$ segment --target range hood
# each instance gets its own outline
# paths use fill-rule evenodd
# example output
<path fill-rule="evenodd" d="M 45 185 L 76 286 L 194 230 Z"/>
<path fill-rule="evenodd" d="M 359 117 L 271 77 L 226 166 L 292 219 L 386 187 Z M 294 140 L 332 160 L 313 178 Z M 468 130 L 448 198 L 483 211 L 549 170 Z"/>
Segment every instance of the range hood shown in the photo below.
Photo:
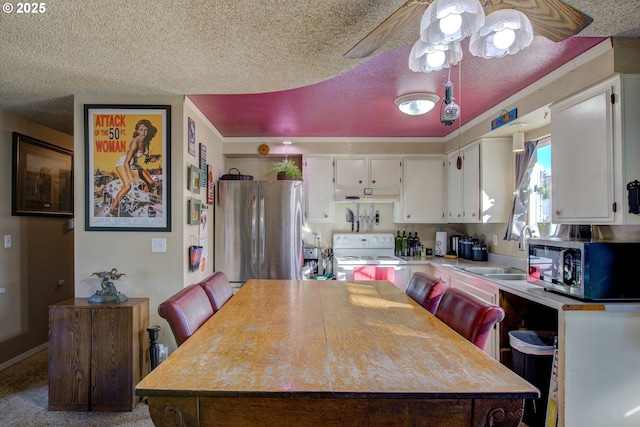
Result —
<path fill-rule="evenodd" d="M 398 202 L 400 199 L 400 187 L 373 188 L 369 187 L 336 187 L 334 199 L 337 202 L 356 202 L 360 201 L 365 202 Z"/>

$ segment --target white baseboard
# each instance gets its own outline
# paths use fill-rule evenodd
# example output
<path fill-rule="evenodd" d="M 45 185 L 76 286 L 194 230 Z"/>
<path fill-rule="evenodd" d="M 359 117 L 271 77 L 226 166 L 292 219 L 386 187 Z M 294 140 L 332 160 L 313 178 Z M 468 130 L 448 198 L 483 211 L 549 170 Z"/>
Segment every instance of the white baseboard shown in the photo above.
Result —
<path fill-rule="evenodd" d="M 48 342 L 40 345 L 20 355 L 1 364 L 0 365 L 0 371 L 1 371 L 32 356 L 48 348 Z"/>

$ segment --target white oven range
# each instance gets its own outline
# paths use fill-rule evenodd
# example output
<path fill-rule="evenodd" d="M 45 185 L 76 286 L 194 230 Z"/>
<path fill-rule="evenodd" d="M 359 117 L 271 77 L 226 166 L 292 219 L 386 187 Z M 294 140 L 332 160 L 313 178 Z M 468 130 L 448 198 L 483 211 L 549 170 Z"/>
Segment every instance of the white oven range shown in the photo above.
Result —
<path fill-rule="evenodd" d="M 389 280 L 397 287 L 404 291 L 408 280 L 406 260 L 395 256 L 395 239 L 393 233 L 346 233 L 333 235 L 333 250 L 334 254 L 333 263 L 334 272 L 337 280 Z"/>

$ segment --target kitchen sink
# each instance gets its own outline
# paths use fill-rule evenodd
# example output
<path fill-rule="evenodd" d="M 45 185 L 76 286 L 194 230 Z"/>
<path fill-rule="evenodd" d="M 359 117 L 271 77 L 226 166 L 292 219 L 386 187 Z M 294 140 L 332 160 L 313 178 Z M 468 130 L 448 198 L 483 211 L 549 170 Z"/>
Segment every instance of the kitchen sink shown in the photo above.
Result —
<path fill-rule="evenodd" d="M 515 268 L 509 267 L 456 267 L 459 269 L 471 273 L 481 275 L 504 275 L 506 274 L 511 275 L 515 274 L 523 275 L 527 274 L 523 270 Z"/>
<path fill-rule="evenodd" d="M 526 272 L 518 268 L 506 267 L 455 267 L 459 270 L 482 276 L 489 279 L 504 280 L 526 280 Z"/>
<path fill-rule="evenodd" d="M 507 273 L 503 274 L 483 274 L 482 276 L 490 279 L 505 280 L 509 281 L 510 280 L 526 280 L 526 274 L 522 273 L 523 274 L 515 273 Z"/>

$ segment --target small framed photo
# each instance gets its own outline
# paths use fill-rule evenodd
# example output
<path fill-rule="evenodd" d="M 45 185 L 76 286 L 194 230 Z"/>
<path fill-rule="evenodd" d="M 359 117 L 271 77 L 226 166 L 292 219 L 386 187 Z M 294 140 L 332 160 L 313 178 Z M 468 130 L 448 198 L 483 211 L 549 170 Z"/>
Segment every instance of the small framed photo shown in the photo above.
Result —
<path fill-rule="evenodd" d="M 189 203 L 188 208 L 189 221 L 189 225 L 200 225 L 200 218 L 202 205 L 200 200 L 194 199 L 190 199 L 188 203 Z"/>
<path fill-rule="evenodd" d="M 50 216 L 73 217 L 73 152 L 42 141 L 14 132 L 13 137 L 13 157 L 12 216 Z"/>
<path fill-rule="evenodd" d="M 200 193 L 200 191 L 201 169 L 195 165 L 191 165 L 188 171 L 188 188 L 191 192 L 196 193 Z"/>
<path fill-rule="evenodd" d="M 194 120 L 190 117 L 188 117 L 188 148 L 189 154 L 195 157 L 196 155 L 196 135 L 195 124 Z"/>

